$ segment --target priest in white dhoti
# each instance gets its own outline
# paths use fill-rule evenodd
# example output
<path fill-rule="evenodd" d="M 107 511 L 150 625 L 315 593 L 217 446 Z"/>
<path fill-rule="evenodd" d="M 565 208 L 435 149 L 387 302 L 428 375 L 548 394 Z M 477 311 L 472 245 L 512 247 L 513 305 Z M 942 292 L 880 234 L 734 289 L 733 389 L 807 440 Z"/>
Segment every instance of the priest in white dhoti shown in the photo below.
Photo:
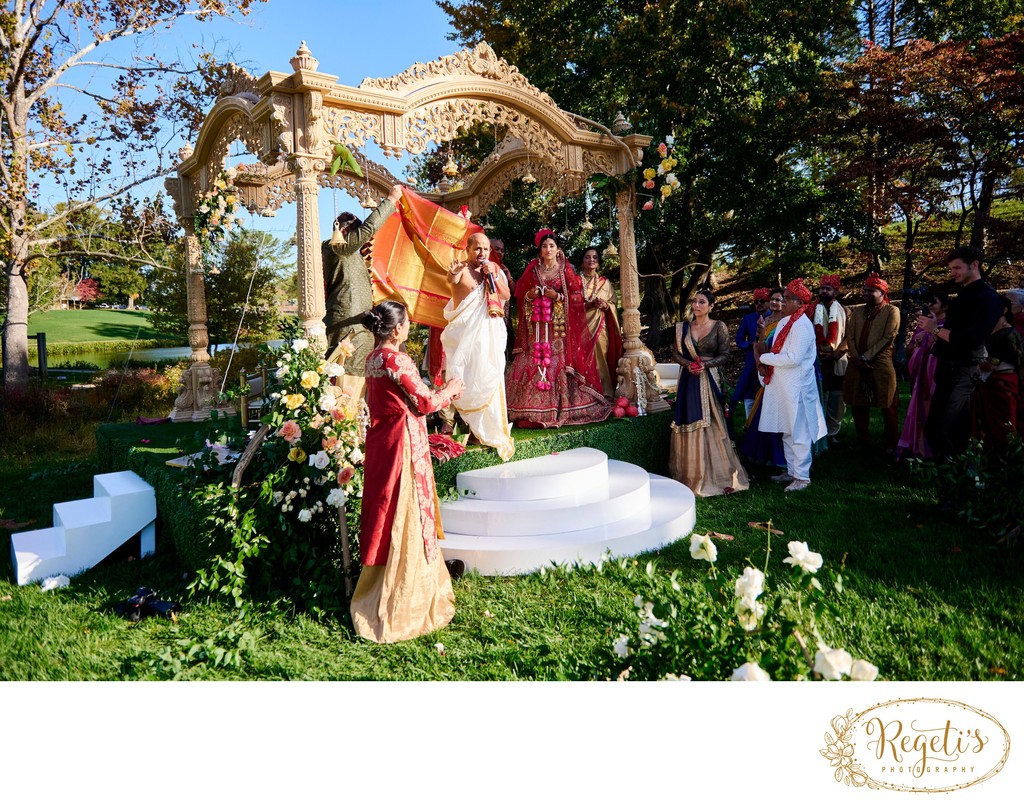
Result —
<path fill-rule="evenodd" d="M 447 273 L 452 295 L 443 312 L 447 323 L 441 335 L 446 377 L 461 377 L 466 385 L 460 398 L 452 403 L 479 443 L 493 447 L 505 462 L 514 455 L 514 444 L 507 415 L 505 387 L 505 350 L 507 334 L 504 316 L 504 303 L 512 296 L 504 274 L 490 259 L 490 241 L 483 233 L 476 233 L 468 240 L 468 261 L 454 263 Z"/>
<path fill-rule="evenodd" d="M 818 392 L 814 366 L 817 353 L 816 337 L 812 320 L 814 306 L 811 301 L 813 295 L 800 278 L 786 285 L 783 297 L 783 319 L 779 322 L 771 347 L 762 342 L 755 345 L 759 373 L 764 386 L 759 431 L 781 433 L 787 466 L 786 473 L 773 477 L 774 481 L 789 483 L 785 492 L 801 491 L 810 485 L 811 449 L 813 444 L 827 434 L 827 428 Z"/>

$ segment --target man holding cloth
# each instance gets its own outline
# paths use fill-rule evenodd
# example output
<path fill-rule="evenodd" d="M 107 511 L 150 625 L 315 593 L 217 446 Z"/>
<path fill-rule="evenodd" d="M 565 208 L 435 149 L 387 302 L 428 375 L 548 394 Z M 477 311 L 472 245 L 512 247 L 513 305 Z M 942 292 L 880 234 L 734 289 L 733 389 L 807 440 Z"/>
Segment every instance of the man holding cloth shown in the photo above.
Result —
<path fill-rule="evenodd" d="M 762 342 L 755 343 L 754 349 L 758 362 L 758 371 L 765 386 L 759 431 L 782 433 L 787 472 L 772 479 L 781 482 L 789 482 L 785 492 L 794 492 L 806 489 L 810 485 L 811 446 L 828 433 L 818 393 L 814 365 L 817 352 L 815 333 L 811 318 L 813 314 L 812 293 L 799 278 L 787 284 L 783 297 L 783 314 L 770 349 Z"/>
<path fill-rule="evenodd" d="M 504 273 L 489 258 L 491 248 L 488 238 L 482 233 L 474 233 L 468 241 L 468 261 L 457 261 L 449 268 L 447 277 L 452 295 L 443 311 L 447 323 L 441 335 L 447 377 L 461 377 L 465 383 L 465 390 L 453 404 L 479 443 L 495 448 L 502 460 L 507 461 L 514 455 L 514 447 L 507 412 L 504 377 L 506 334 L 504 304 L 510 297 L 510 289 Z"/>

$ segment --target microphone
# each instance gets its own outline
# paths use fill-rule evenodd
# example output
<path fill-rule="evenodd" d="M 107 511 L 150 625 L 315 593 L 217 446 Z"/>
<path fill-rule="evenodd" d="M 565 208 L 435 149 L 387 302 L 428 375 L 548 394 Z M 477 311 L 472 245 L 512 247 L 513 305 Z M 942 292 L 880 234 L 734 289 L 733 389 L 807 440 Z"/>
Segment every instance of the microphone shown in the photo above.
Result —
<path fill-rule="evenodd" d="M 485 277 L 490 293 L 495 294 L 497 293 L 496 284 L 494 277 L 492 273 L 486 273 Z M 486 266 L 488 262 L 486 261 L 481 263 L 481 269 Z"/>

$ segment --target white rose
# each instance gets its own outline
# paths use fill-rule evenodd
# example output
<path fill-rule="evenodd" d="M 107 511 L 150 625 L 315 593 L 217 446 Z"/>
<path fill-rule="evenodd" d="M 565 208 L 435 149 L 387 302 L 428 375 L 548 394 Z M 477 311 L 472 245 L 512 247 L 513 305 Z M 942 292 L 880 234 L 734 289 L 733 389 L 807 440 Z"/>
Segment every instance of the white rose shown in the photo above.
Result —
<path fill-rule="evenodd" d="M 789 556 L 783 562 L 791 565 L 795 567 L 798 566 L 805 571 L 813 574 L 819 570 L 823 562 L 822 556 L 818 553 L 810 551 L 806 542 L 792 541 L 788 543 Z"/>
<path fill-rule="evenodd" d="M 677 675 L 669 673 L 664 676 L 661 680 L 665 681 L 682 682 L 688 682 L 692 680 L 690 676 L 684 675 Z"/>
<path fill-rule="evenodd" d="M 285 494 L 281 491 L 275 491 L 273 495 L 273 500 L 275 504 L 280 504 L 284 498 Z"/>
<path fill-rule="evenodd" d="M 741 625 L 745 631 L 750 632 L 756 630 L 765 612 L 765 608 L 763 604 L 754 600 L 749 600 L 744 598 L 737 601 L 736 608 L 736 615 Z"/>
<path fill-rule="evenodd" d="M 320 470 L 325 469 L 330 463 L 330 458 L 326 451 L 321 451 L 309 456 L 308 464 Z"/>
<path fill-rule="evenodd" d="M 613 643 L 613 649 L 617 656 L 621 658 L 626 658 L 629 654 L 629 648 L 628 643 L 629 637 L 625 634 L 620 634 L 618 638 Z"/>
<path fill-rule="evenodd" d="M 345 491 L 340 488 L 335 488 L 329 492 L 326 498 L 326 502 L 329 506 L 339 508 L 345 504 L 347 497 Z"/>
<path fill-rule="evenodd" d="M 763 593 L 764 574 L 760 571 L 747 566 L 743 572 L 742 576 L 735 581 L 735 597 L 748 602 L 752 602 Z"/>
<path fill-rule="evenodd" d="M 281 379 L 285 377 L 289 371 L 289 367 L 286 365 L 281 365 L 275 372 L 275 376 L 277 379 Z"/>
<path fill-rule="evenodd" d="M 853 662 L 849 675 L 850 679 L 854 681 L 874 681 L 877 677 L 879 671 L 878 667 L 863 659 L 858 659 Z"/>
<path fill-rule="evenodd" d="M 717 559 L 717 548 L 711 540 L 709 536 L 696 534 L 691 535 L 690 550 L 691 557 L 696 560 L 706 560 L 712 563 Z"/>
<path fill-rule="evenodd" d="M 839 680 L 845 675 L 850 675 L 853 662 L 852 656 L 846 651 L 842 649 L 831 649 L 821 644 L 815 655 L 814 672 L 821 674 L 827 680 Z"/>
<path fill-rule="evenodd" d="M 670 147 L 674 145 L 674 137 L 671 135 L 666 135 L 664 141 L 666 145 Z"/>
<path fill-rule="evenodd" d="M 322 411 L 329 412 L 337 407 L 337 399 L 332 393 L 326 393 L 319 399 L 319 407 Z"/>
<path fill-rule="evenodd" d="M 308 509 L 301 509 L 298 514 L 298 520 L 301 522 L 309 522 L 312 517 L 312 512 Z"/>
<path fill-rule="evenodd" d="M 349 455 L 350 461 L 354 464 L 358 464 L 362 462 L 364 458 L 362 451 L 358 448 L 353 448 Z"/>
<path fill-rule="evenodd" d="M 296 351 L 300 351 L 308 348 L 309 344 L 308 340 L 300 338 L 292 341 L 291 345 L 292 349 Z"/>
<path fill-rule="evenodd" d="M 730 680 L 733 681 L 771 681 L 770 677 L 756 662 L 747 662 L 734 670 Z"/>
<path fill-rule="evenodd" d="M 328 362 L 325 367 L 325 375 L 328 377 L 336 377 L 344 375 L 345 371 L 342 365 L 335 362 Z"/>

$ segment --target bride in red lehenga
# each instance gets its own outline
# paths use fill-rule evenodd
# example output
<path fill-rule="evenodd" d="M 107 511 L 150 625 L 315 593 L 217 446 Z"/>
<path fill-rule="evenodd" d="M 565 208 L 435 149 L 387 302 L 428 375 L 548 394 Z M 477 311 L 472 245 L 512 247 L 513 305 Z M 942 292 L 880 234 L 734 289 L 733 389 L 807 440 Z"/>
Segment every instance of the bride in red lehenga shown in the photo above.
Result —
<path fill-rule="evenodd" d="M 518 306 L 519 322 L 512 362 L 506 374 L 506 390 L 509 419 L 521 428 L 544 428 L 604 421 L 613 408 L 601 391 L 602 386 L 594 356 L 594 339 L 587 325 L 581 280 L 566 260 L 551 230 L 540 230 L 534 239 L 541 255 L 530 263 L 516 285 L 515 294 Z"/>
<path fill-rule="evenodd" d="M 463 381 L 458 378 L 449 379 L 443 388 L 434 392 L 424 385 L 414 362 L 399 346 L 408 338 L 409 321 L 403 305 L 386 300 L 367 312 L 362 322 L 375 337 L 376 346 L 366 359 L 366 386 L 370 420 L 365 442 L 365 458 L 360 537 L 360 559 L 363 567 L 349 608 L 356 634 L 376 643 L 391 643 L 427 634 L 450 623 L 456 606 L 450 577 L 437 542 L 443 536 L 424 415 L 445 407 L 463 391 Z"/>

